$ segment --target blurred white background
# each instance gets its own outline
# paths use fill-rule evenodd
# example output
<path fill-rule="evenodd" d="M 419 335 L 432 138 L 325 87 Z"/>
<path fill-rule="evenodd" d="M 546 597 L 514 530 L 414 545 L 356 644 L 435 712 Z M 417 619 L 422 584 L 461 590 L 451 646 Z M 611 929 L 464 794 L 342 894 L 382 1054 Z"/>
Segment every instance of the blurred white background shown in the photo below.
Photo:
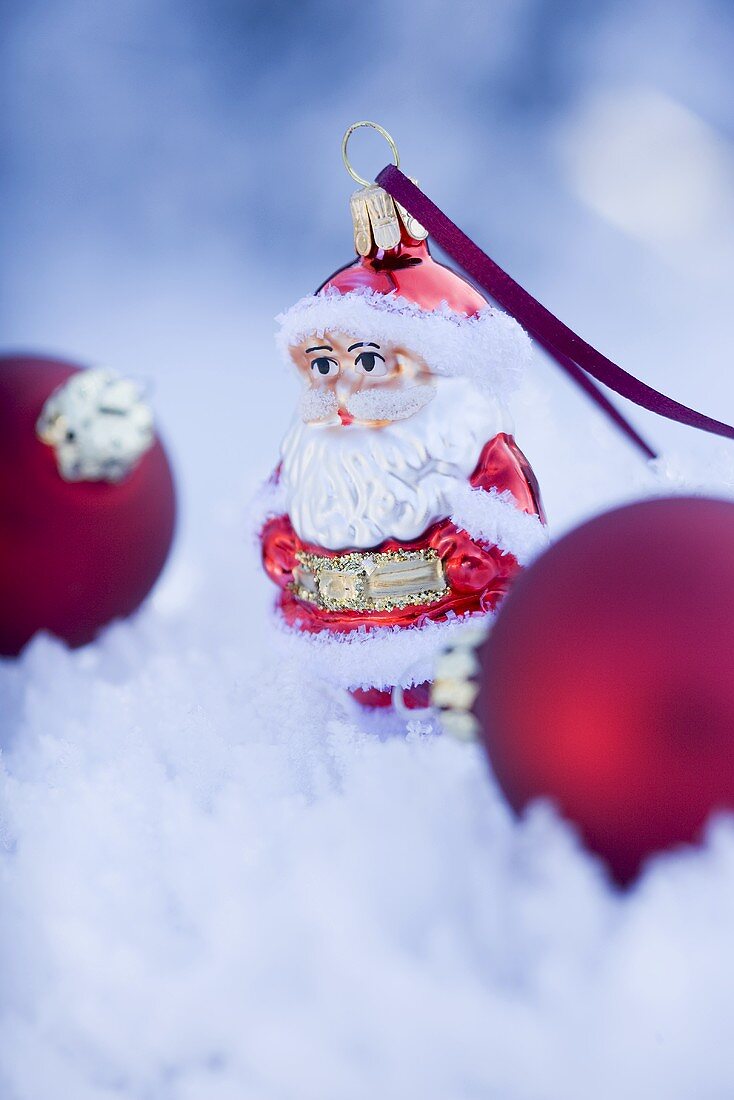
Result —
<path fill-rule="evenodd" d="M 209 529 L 213 503 L 242 496 L 271 466 L 295 397 L 295 385 L 277 362 L 272 343 L 273 317 L 350 258 L 352 251 L 347 201 L 352 186 L 340 162 L 340 134 L 355 118 L 375 118 L 395 134 L 406 169 L 501 265 L 578 332 L 632 372 L 680 400 L 729 421 L 734 418 L 728 302 L 734 266 L 734 98 L 731 73 L 734 10 L 725 0 L 601 2 L 538 0 L 412 4 L 379 0 L 368 7 L 336 3 L 179 2 L 95 4 L 91 0 L 29 1 L 6 8 L 2 46 L 4 183 L 0 326 L 5 349 L 37 350 L 109 365 L 151 380 L 157 412 L 178 466 L 183 503 L 182 553 Z M 515 409 L 517 437 L 537 468 L 555 528 L 614 497 L 620 484 L 637 486 L 640 462 L 626 444 L 540 354 L 527 391 Z M 708 462 L 719 444 L 641 412 L 626 410 L 654 444 Z M 354 150 L 368 175 L 387 160 L 379 139 L 363 132 Z M 580 490 L 578 470 L 592 454 L 595 478 Z"/>

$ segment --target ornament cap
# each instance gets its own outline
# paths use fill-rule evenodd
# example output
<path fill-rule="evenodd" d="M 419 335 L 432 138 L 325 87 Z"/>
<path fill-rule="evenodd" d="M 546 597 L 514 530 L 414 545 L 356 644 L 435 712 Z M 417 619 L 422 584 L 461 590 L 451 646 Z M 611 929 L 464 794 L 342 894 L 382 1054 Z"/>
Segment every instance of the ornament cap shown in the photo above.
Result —
<path fill-rule="evenodd" d="M 398 247 L 402 243 L 418 242 L 427 239 L 428 233 L 405 208 L 395 201 L 383 188 L 359 175 L 355 170 L 348 157 L 348 147 L 349 139 L 356 129 L 363 127 L 373 128 L 384 137 L 391 149 L 394 166 L 399 167 L 400 159 L 396 143 L 390 134 L 378 124 L 367 120 L 352 123 L 345 133 L 342 142 L 342 157 L 347 171 L 354 180 L 362 186 L 351 195 L 350 204 L 354 234 L 355 249 L 358 255 L 366 257 L 377 251 L 389 251 Z"/>
<path fill-rule="evenodd" d="M 53 448 L 61 477 L 68 481 L 96 481 L 119 482 L 129 475 L 154 442 L 153 414 L 137 383 L 106 369 L 87 369 L 76 372 L 51 393 L 44 405 L 36 426 L 36 433 L 42 442 Z"/>

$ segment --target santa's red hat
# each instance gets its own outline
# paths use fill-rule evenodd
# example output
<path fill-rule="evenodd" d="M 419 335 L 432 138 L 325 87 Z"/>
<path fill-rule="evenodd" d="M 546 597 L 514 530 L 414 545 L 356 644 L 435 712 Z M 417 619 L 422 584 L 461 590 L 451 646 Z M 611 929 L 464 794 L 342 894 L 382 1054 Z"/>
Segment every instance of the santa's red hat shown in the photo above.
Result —
<path fill-rule="evenodd" d="M 433 372 L 440 375 L 472 377 L 478 385 L 502 397 L 517 386 L 530 357 L 531 345 L 526 333 L 514 319 L 492 305 L 467 281 L 431 257 L 426 242 L 412 239 L 403 228 L 400 242 L 395 248 L 373 251 L 336 272 L 314 294 L 303 298 L 277 318 L 280 328 L 277 339 L 280 350 L 288 360 L 288 349 L 310 335 L 321 336 L 328 332 L 396 344 L 420 356 Z"/>

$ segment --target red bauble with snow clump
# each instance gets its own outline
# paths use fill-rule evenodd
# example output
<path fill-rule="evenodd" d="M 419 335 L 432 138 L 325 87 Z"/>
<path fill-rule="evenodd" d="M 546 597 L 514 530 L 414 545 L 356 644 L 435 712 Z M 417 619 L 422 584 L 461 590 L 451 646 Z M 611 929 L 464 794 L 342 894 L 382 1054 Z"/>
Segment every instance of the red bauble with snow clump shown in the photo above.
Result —
<path fill-rule="evenodd" d="M 47 630 L 75 646 L 88 642 L 105 623 L 133 612 L 151 590 L 167 558 L 174 530 L 175 498 L 173 479 L 166 455 L 153 427 L 152 415 L 136 384 L 107 370 L 86 370 L 50 357 L 0 356 L 0 654 L 15 655 L 38 630 Z"/>
<path fill-rule="evenodd" d="M 449 654 L 448 672 L 472 671 L 479 688 L 472 710 L 492 767 L 511 805 L 518 811 L 536 797 L 550 798 L 579 829 L 587 845 L 603 857 L 618 883 L 630 882 L 651 854 L 699 839 L 712 812 L 734 809 L 734 502 L 700 498 L 667 498 L 637 503 L 597 517 L 560 540 L 517 579 L 488 637 L 474 655 Z M 451 696 L 446 684 L 437 683 L 438 695 Z"/>

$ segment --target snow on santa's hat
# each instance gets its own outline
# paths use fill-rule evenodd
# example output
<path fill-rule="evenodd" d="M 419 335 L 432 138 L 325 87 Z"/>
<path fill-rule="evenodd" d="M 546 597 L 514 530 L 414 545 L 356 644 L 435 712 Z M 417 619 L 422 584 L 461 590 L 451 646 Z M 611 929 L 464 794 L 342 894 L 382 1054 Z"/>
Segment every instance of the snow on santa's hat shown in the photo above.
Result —
<path fill-rule="evenodd" d="M 313 294 L 303 298 L 277 318 L 280 328 L 276 338 L 283 357 L 290 363 L 289 349 L 311 335 L 322 337 L 327 333 L 336 333 L 398 345 L 419 356 L 432 371 L 440 375 L 473 377 L 476 384 L 501 397 L 517 387 L 532 352 L 528 335 L 512 317 L 493 306 L 466 280 L 430 256 L 426 241 L 416 241 L 403 229 L 400 243 L 390 250 L 377 250 L 337 271 Z"/>

